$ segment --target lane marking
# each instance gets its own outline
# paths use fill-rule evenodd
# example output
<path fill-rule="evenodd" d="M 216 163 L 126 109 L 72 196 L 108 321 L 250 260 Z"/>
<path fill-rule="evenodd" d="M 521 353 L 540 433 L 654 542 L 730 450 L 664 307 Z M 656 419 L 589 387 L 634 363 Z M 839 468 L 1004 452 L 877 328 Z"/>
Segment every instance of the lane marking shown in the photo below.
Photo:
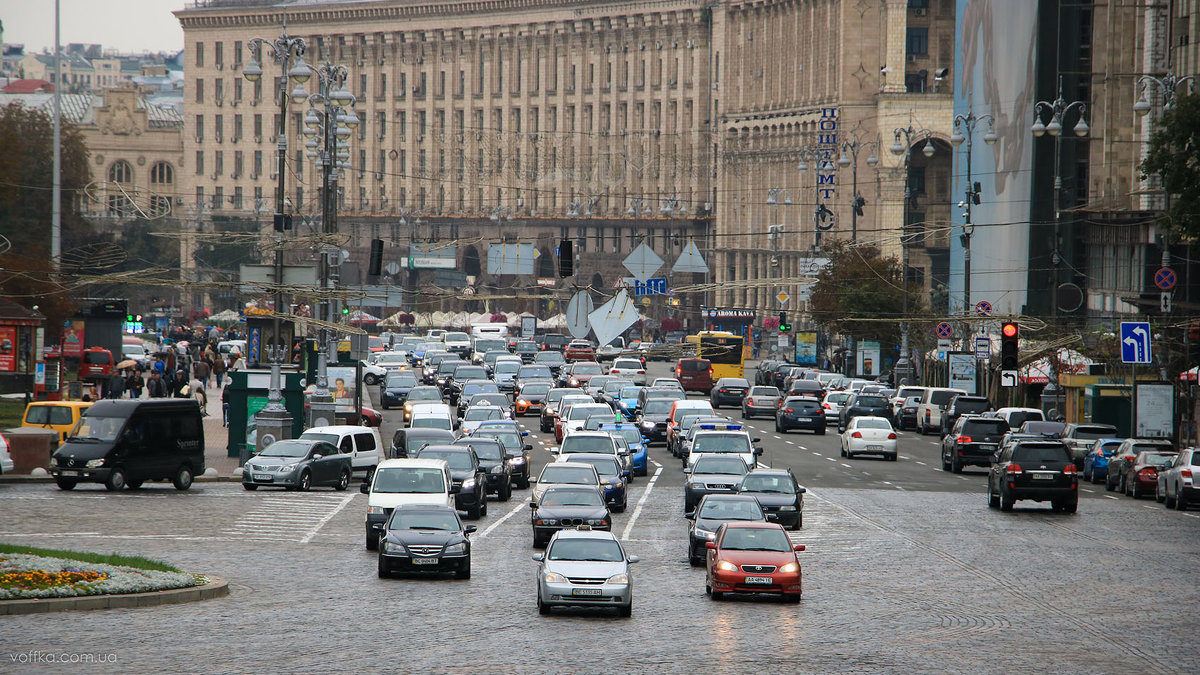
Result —
<path fill-rule="evenodd" d="M 1082 488 L 1083 491 L 1090 493 L 1095 493 L 1095 490 L 1087 488 Z"/>
<path fill-rule="evenodd" d="M 1112 500 L 1116 500 L 1119 498 L 1118 497 L 1110 495 L 1103 495 L 1107 498 Z"/>
<path fill-rule="evenodd" d="M 926 466 L 928 465 L 924 462 L 917 460 L 919 461 L 916 461 L 917 464 L 922 466 Z"/>
<path fill-rule="evenodd" d="M 832 457 L 826 457 L 825 459 L 832 462 L 836 462 L 836 460 Z"/>
<path fill-rule="evenodd" d="M 309 543 L 324 525 L 349 504 L 357 495 L 350 494 L 344 497 L 341 502 L 331 511 L 324 516 L 312 527 L 309 530 L 301 540 L 300 543 Z"/>
<path fill-rule="evenodd" d="M 791 445 L 795 445 L 796 444 L 792 441 L 789 440 L 784 442 L 788 443 L 787 444 Z"/>
<path fill-rule="evenodd" d="M 812 454 L 819 457 L 822 456 L 822 453 L 814 451 L 813 450 Z"/>
<path fill-rule="evenodd" d="M 476 541 L 485 537 L 510 518 L 523 510 L 529 510 L 528 502 L 521 502 L 506 514 L 490 525 L 474 537 Z"/>
<path fill-rule="evenodd" d="M 658 465 L 653 476 L 649 480 L 643 493 L 636 505 L 634 511 L 631 515 L 629 521 L 623 531 L 621 537 L 622 540 L 627 539 L 643 508 L 651 493 L 651 492 L 663 470 L 662 466 Z"/>
<path fill-rule="evenodd" d="M 852 468 L 851 465 L 844 463 L 841 464 L 841 465 L 846 468 Z"/>

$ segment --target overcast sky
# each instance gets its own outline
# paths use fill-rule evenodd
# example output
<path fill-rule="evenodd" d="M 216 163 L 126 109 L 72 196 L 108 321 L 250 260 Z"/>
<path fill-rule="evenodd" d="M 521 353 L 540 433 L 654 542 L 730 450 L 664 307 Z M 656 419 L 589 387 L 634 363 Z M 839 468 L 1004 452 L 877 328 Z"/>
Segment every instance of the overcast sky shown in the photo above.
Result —
<path fill-rule="evenodd" d="M 185 0 L 59 0 L 61 41 L 63 45 L 70 43 L 96 43 L 125 52 L 160 51 L 175 51 L 183 48 L 183 33 L 172 11 L 184 8 Z M 54 0 L 0 0 L 0 19 L 3 23 L 5 43 L 24 43 L 27 52 L 41 52 L 43 48 L 51 49 L 54 41 Z"/>

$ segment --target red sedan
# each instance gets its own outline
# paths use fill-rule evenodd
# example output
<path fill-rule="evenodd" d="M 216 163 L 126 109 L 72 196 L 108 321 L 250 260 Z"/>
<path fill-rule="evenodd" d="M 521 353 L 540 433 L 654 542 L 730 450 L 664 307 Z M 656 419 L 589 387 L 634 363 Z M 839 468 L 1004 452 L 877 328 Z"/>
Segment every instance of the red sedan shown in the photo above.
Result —
<path fill-rule="evenodd" d="M 722 599 L 726 593 L 764 593 L 777 594 L 792 602 L 799 602 L 802 594 L 802 571 L 796 552 L 805 550 L 804 545 L 793 545 L 780 524 L 760 522 L 730 522 L 721 526 L 716 533 L 714 540 L 706 543 L 707 557 L 706 591 L 714 601 Z"/>
<path fill-rule="evenodd" d="M 1170 461 L 1174 459 L 1178 453 L 1174 452 L 1145 451 L 1138 453 L 1133 462 L 1126 483 L 1126 494 L 1136 499 L 1155 495 L 1157 490 L 1158 475 Z"/>
<path fill-rule="evenodd" d="M 594 361 L 596 354 L 594 347 L 589 342 L 580 340 L 570 342 L 564 352 L 564 357 L 567 362 L 586 361 Z"/>

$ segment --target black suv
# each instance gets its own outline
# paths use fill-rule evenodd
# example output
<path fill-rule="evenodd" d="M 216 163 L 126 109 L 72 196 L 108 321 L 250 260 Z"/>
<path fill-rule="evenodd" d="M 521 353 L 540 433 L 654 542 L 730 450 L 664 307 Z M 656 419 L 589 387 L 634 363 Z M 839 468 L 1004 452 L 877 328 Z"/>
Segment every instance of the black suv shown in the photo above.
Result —
<path fill-rule="evenodd" d="M 990 467 L 1001 440 L 1009 430 L 1007 422 L 1001 418 L 982 417 L 970 415 L 960 417 L 948 434 L 942 437 L 941 462 L 943 470 L 960 474 L 964 466 L 975 466 Z"/>
<path fill-rule="evenodd" d="M 987 397 L 963 395 L 961 394 L 954 397 L 943 412 L 941 418 L 941 431 L 942 435 L 948 434 L 960 416 L 968 414 L 979 414 L 989 411 L 992 407 Z"/>
<path fill-rule="evenodd" d="M 1078 501 L 1078 487 L 1077 476 L 1066 444 L 1060 441 L 1021 440 L 1004 447 L 998 454 L 988 476 L 988 506 L 994 508 L 998 507 L 1003 511 L 1011 511 L 1017 500 L 1051 501 L 1054 510 L 1069 513 L 1076 513 Z"/>
<path fill-rule="evenodd" d="M 869 394 L 857 393 L 846 401 L 839 413 L 838 430 L 843 433 L 851 420 L 858 416 L 875 416 L 887 418 L 890 416 L 891 408 L 890 404 L 886 397 L 878 394 Z"/>
<path fill-rule="evenodd" d="M 808 429 L 819 435 L 824 435 L 826 431 L 826 421 L 824 409 L 817 398 L 806 396 L 788 396 L 776 410 L 775 421 L 775 430 L 779 433 L 784 433 L 792 429 Z"/>
<path fill-rule="evenodd" d="M 447 506 L 406 504 L 394 508 L 380 538 L 378 561 L 378 577 L 384 578 L 398 572 L 453 573 L 460 579 L 469 579 L 471 574 L 471 544 L 467 535 L 476 531 L 476 526 L 464 526 L 456 511 Z"/>
<path fill-rule="evenodd" d="M 487 480 L 487 472 L 471 448 L 458 445 L 429 445 L 421 449 L 416 456 L 422 459 L 444 459 L 450 468 L 456 509 L 466 511 L 469 518 L 476 520 L 487 514 L 486 484 Z"/>
<path fill-rule="evenodd" d="M 500 502 L 507 502 L 511 497 L 513 488 L 511 462 L 501 443 L 497 438 L 479 437 L 465 437 L 457 440 L 452 444 L 471 447 L 479 461 L 487 469 L 486 484 L 486 494 L 495 494 Z"/>

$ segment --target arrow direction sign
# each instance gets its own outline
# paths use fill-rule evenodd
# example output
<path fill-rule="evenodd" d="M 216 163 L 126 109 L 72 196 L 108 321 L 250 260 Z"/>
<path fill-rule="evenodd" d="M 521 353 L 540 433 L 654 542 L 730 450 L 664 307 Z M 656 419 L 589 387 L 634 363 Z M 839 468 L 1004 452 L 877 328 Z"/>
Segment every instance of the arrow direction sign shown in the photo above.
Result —
<path fill-rule="evenodd" d="M 1122 362 L 1136 364 L 1151 364 L 1151 347 L 1150 326 L 1149 322 L 1122 322 L 1120 328 L 1120 339 L 1122 354 Z"/>

